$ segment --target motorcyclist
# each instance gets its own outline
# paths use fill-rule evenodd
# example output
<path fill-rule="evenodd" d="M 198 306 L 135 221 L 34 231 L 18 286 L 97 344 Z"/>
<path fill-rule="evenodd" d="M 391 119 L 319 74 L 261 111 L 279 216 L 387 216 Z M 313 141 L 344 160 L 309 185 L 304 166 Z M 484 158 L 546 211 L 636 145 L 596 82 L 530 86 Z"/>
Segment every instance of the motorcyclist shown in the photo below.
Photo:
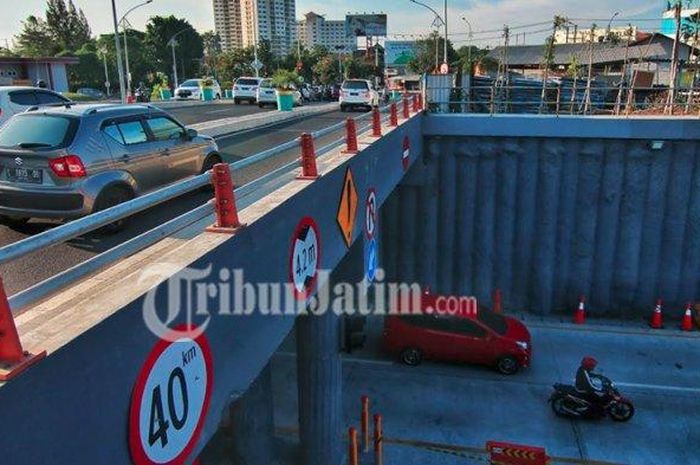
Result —
<path fill-rule="evenodd" d="M 576 390 L 582 393 L 586 399 L 590 402 L 598 403 L 605 395 L 603 388 L 602 376 L 594 373 L 593 372 L 598 363 L 596 359 L 589 356 L 587 356 L 582 359 L 581 364 L 576 373 L 575 386 Z"/>

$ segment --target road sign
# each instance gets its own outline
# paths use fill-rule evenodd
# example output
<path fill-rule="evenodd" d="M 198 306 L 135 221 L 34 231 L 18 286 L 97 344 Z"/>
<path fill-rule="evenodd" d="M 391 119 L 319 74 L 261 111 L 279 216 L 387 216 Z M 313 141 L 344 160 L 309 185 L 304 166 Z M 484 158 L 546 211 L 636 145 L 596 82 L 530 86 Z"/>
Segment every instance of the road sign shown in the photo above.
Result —
<path fill-rule="evenodd" d="M 347 246 L 351 246 L 354 228 L 356 220 L 358 203 L 358 195 L 352 172 L 348 166 L 346 171 L 341 195 L 337 213 L 337 222 Z"/>
<path fill-rule="evenodd" d="M 369 188 L 367 198 L 365 204 L 365 232 L 367 239 L 373 239 L 375 234 L 377 222 L 377 205 L 376 192 L 374 188 Z"/>
<path fill-rule="evenodd" d="M 251 64 L 251 65 L 254 69 L 259 70 L 264 66 L 263 63 L 256 59 Z"/>
<path fill-rule="evenodd" d="M 373 282 L 375 278 L 378 265 L 377 240 L 373 238 L 369 242 L 367 249 L 367 254 L 365 262 L 365 272 L 366 277 L 369 282 Z"/>
<path fill-rule="evenodd" d="M 192 338 L 183 336 L 171 342 L 173 338 L 160 340 L 149 355 L 138 377 L 132 394 L 129 419 L 129 444 L 134 465 L 182 464 L 192 452 L 200 435 L 209 406 L 213 384 L 213 366 L 211 353 L 208 342 L 204 334 Z M 186 333 L 187 326 L 181 326 L 175 329 Z"/>
<path fill-rule="evenodd" d="M 449 70 L 449 66 L 448 64 L 443 62 L 440 66 L 440 74 L 448 74 Z"/>
<path fill-rule="evenodd" d="M 311 217 L 305 217 L 298 224 L 293 234 L 291 242 L 290 261 L 290 280 L 294 286 L 295 297 L 300 300 L 308 298 L 312 293 L 316 284 L 320 262 L 320 236 L 317 224 Z"/>
<path fill-rule="evenodd" d="M 296 66 L 297 71 L 300 71 L 303 67 L 303 62 L 301 61 L 297 61 Z"/>
<path fill-rule="evenodd" d="M 403 140 L 402 163 L 404 171 L 408 170 L 409 165 L 410 149 L 410 141 L 408 137 L 409 136 L 405 136 Z"/>

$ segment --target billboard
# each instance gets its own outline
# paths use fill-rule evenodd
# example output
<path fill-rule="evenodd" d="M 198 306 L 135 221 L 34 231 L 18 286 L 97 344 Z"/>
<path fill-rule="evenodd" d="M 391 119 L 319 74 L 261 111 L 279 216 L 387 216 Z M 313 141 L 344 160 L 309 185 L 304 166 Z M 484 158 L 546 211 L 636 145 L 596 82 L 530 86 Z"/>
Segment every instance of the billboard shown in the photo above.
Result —
<path fill-rule="evenodd" d="M 352 14 L 346 16 L 345 24 L 346 32 L 346 36 L 351 37 L 360 37 L 364 36 L 375 37 L 383 37 L 387 35 L 387 14 Z"/>
<path fill-rule="evenodd" d="M 386 66 L 406 66 L 412 58 L 413 59 L 416 55 L 416 41 L 386 41 L 384 45 L 385 51 L 385 60 Z"/>

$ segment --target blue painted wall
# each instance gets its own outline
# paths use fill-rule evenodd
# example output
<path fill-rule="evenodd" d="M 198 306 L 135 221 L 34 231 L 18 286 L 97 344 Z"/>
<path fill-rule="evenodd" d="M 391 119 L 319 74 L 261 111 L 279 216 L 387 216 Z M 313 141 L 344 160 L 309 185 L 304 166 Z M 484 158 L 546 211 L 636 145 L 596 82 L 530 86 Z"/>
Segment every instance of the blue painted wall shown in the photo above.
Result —
<path fill-rule="evenodd" d="M 580 294 L 588 297 L 590 313 L 629 316 L 648 315 L 657 297 L 665 299 L 667 309 L 679 316 L 685 303 L 699 298 L 700 231 L 700 160 L 696 135 L 698 120 L 640 120 L 527 118 L 429 117 L 424 122 L 426 153 L 387 202 L 383 215 L 385 232 L 383 255 L 388 278 L 424 283 L 443 293 L 473 294 L 488 304 L 493 288 L 501 288 L 506 309 L 532 311 L 544 314 L 571 310 Z M 662 150 L 652 150 L 650 136 L 664 142 Z"/>

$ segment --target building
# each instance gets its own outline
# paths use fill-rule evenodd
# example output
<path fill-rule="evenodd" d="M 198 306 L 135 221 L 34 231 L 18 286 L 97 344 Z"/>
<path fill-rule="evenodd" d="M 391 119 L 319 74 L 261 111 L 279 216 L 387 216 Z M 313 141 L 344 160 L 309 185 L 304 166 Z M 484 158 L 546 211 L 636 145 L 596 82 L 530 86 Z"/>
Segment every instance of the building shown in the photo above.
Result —
<path fill-rule="evenodd" d="M 695 31 L 700 20 L 700 9 L 696 8 L 683 8 L 681 11 L 681 27 L 682 35 L 690 36 L 694 35 Z M 674 8 L 668 8 L 663 14 L 661 24 L 661 33 L 670 37 L 674 37 L 676 32 L 676 27 L 675 12 Z"/>
<path fill-rule="evenodd" d="M 341 49 L 349 51 L 355 50 L 357 46 L 357 41 L 355 37 L 346 35 L 345 20 L 326 20 L 325 17 L 314 12 L 309 12 L 304 15 L 304 19 L 297 21 L 296 38 L 301 44 L 307 48 L 311 48 L 316 45 L 320 45 L 325 47 L 330 50 L 337 50 Z"/>
<path fill-rule="evenodd" d="M 243 47 L 240 0 L 214 0 L 214 9 L 215 29 L 221 40 L 221 48 L 226 51 L 237 48 Z"/>
<path fill-rule="evenodd" d="M 647 34 L 641 39 L 631 43 L 628 48 L 625 43 L 593 43 L 592 64 L 594 75 L 616 77 L 621 75 L 626 60 L 632 69 L 653 73 L 653 83 L 659 85 L 668 85 L 670 81 L 670 74 L 674 40 L 662 34 Z M 544 60 L 545 45 L 532 45 L 530 46 L 508 46 L 507 53 L 504 46 L 495 47 L 486 57 L 501 62 L 506 61 L 509 71 L 520 73 L 525 76 L 541 78 L 542 74 L 541 64 Z M 553 51 L 553 63 L 554 72 L 549 75 L 553 77 L 565 75 L 570 64 L 575 60 L 582 69 L 587 69 L 591 53 L 591 43 L 578 43 L 576 44 L 556 44 Z M 688 65 L 694 49 L 686 44 L 680 44 L 679 57 L 682 69 Z M 688 79 L 687 73 L 681 73 L 680 79 L 682 84 Z"/>
<path fill-rule="evenodd" d="M 237 48 L 250 46 L 265 39 L 270 42 L 272 52 L 279 56 L 287 54 L 290 50 L 295 40 L 296 22 L 296 9 L 295 0 L 214 0 L 215 29 L 222 41 L 222 47 L 225 51 Z"/>
<path fill-rule="evenodd" d="M 67 70 L 67 66 L 80 63 L 77 57 L 41 58 L 0 57 L 0 86 L 15 85 L 33 85 L 40 80 L 45 82 L 48 88 L 58 92 L 69 92 L 69 83 Z"/>
<path fill-rule="evenodd" d="M 582 29 L 572 26 L 567 26 L 555 32 L 555 40 L 556 44 L 569 44 L 586 43 L 591 40 L 591 29 Z M 623 41 L 627 39 L 628 32 L 631 28 L 631 40 L 636 40 L 641 38 L 639 35 L 640 33 L 637 26 L 628 26 L 624 27 L 610 28 L 610 34 L 618 37 Z M 604 42 L 607 38 L 608 32 L 606 28 L 596 28 L 593 32 L 593 40 L 596 42 Z"/>

